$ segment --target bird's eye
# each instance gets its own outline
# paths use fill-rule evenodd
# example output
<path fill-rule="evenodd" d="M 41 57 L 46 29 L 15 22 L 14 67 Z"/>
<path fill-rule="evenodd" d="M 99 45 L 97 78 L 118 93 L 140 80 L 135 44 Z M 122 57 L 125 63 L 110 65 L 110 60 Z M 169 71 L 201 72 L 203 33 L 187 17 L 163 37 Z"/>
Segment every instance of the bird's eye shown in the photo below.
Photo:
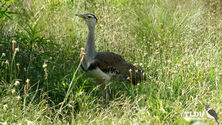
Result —
<path fill-rule="evenodd" d="M 93 16 L 88 16 L 88 18 L 91 18 Z"/>

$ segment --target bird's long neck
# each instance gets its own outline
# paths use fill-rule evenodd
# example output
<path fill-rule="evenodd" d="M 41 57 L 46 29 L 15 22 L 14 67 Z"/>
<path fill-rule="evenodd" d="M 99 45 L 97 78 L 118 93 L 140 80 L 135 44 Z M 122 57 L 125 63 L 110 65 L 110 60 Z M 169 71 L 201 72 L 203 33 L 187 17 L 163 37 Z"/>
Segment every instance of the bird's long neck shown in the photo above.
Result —
<path fill-rule="evenodd" d="M 96 54 L 95 47 L 95 26 L 88 26 L 89 31 L 88 34 L 87 41 L 85 45 L 85 58 L 89 60 L 93 59 L 94 58 Z"/>

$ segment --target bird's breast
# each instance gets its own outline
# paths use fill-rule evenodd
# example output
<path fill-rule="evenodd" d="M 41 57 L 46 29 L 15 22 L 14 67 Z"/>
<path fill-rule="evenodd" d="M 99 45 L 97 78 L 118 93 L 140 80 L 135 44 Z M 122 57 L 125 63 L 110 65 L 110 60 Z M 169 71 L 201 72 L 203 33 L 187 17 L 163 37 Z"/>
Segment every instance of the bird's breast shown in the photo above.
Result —
<path fill-rule="evenodd" d="M 112 77 L 108 74 L 104 73 L 101 69 L 97 67 L 98 68 L 96 68 L 92 70 L 87 70 L 86 75 L 87 73 L 87 76 L 94 78 L 96 79 L 94 80 L 101 82 L 105 81 L 109 81 L 111 78 Z"/>

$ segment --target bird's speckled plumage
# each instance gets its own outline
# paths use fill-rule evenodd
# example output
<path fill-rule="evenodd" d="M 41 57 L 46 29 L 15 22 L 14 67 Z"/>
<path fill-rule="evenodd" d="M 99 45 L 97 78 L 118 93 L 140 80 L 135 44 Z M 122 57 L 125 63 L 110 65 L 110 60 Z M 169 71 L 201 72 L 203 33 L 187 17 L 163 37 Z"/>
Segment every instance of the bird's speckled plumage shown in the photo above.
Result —
<path fill-rule="evenodd" d="M 143 79 L 143 71 L 137 68 L 128 62 L 123 59 L 120 55 L 110 52 L 100 52 L 99 51 L 92 62 L 89 67 L 88 70 L 92 70 L 98 67 L 105 73 L 110 74 L 111 78 L 114 79 L 123 80 L 127 80 L 135 84 Z"/>

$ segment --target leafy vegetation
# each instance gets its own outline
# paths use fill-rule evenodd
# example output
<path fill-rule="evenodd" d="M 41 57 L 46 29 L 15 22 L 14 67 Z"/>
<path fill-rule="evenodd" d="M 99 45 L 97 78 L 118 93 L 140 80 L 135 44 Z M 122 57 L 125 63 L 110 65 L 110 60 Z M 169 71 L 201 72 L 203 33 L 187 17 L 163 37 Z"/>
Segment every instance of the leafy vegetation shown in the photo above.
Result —
<path fill-rule="evenodd" d="M 191 124 L 199 120 L 187 121 L 184 117 L 184 112 L 203 112 L 206 104 L 210 105 L 217 111 L 220 119 L 222 110 L 220 106 L 222 102 L 222 96 L 221 92 L 222 84 L 222 59 L 221 14 L 222 12 L 220 0 L 206 0 L 202 1 L 184 0 L 136 0 L 103 1 L 95 0 L 91 1 L 73 0 L 68 0 L 64 1 L 60 0 L 18 0 L 14 1 L 10 0 L 1 0 L 0 5 L 0 98 L 0 123 L 5 124 L 33 124 L 31 123 L 40 124 Z M 92 13 L 96 15 L 99 20 L 96 29 L 96 49 L 100 51 L 111 51 L 120 54 L 127 60 L 144 69 L 147 73 L 148 79 L 135 86 L 124 82 L 112 81 L 110 85 L 113 97 L 107 104 L 103 102 L 101 89 L 100 85 L 86 76 L 79 66 L 81 59 L 81 49 L 84 45 L 87 34 L 87 29 L 83 20 L 75 17 L 76 13 Z M 214 120 L 205 117 L 202 122 L 211 124 L 215 124 Z"/>

